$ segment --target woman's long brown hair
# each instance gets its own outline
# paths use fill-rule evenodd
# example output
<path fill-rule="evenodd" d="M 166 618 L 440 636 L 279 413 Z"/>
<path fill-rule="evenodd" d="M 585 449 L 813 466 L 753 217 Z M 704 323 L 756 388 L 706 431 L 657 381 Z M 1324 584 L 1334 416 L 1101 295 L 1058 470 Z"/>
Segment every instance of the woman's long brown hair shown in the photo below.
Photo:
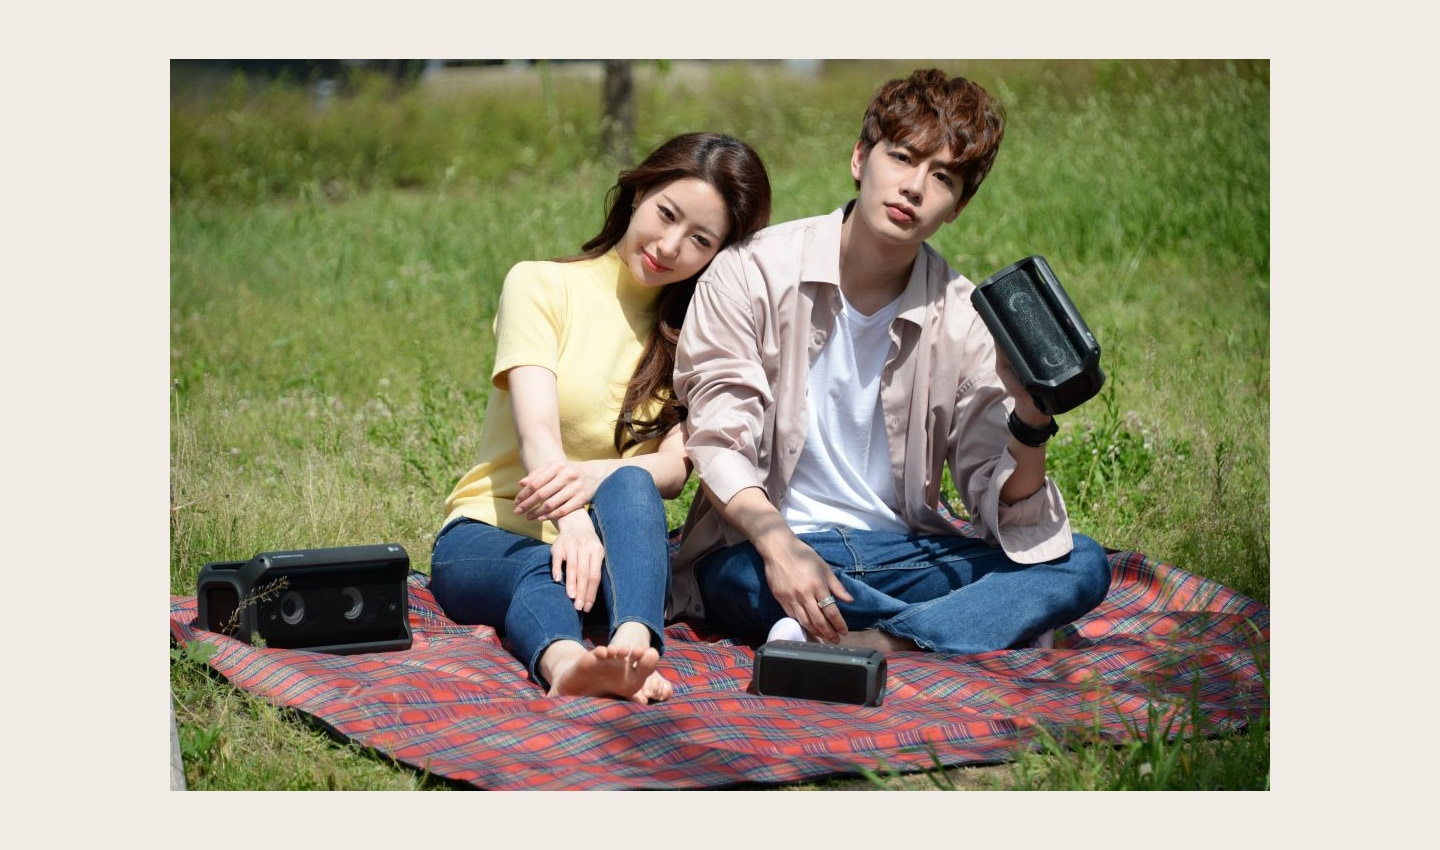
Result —
<path fill-rule="evenodd" d="M 723 134 L 703 132 L 678 135 L 659 146 L 637 168 L 621 172 L 617 182 L 607 193 L 608 212 L 602 231 L 582 245 L 582 252 L 562 262 L 601 257 L 619 243 L 627 232 L 637 198 L 655 188 L 682 178 L 700 179 L 715 188 L 726 204 L 730 230 L 721 248 L 743 240 L 769 223 L 771 197 L 768 174 L 758 154 L 742 140 Z M 621 453 L 638 444 L 663 436 L 684 418 L 685 412 L 673 396 L 673 376 L 676 346 L 699 272 L 686 280 L 663 286 L 659 300 L 657 323 L 649 335 L 626 391 L 614 432 L 615 447 Z M 652 400 L 660 404 L 659 414 L 653 419 L 638 419 L 635 413 Z"/>

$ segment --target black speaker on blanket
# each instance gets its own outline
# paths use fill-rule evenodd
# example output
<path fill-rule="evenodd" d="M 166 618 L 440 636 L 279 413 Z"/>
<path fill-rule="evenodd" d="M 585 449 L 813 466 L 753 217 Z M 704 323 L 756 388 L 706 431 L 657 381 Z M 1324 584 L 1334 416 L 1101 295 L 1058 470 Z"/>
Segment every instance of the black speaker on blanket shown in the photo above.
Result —
<path fill-rule="evenodd" d="M 1043 256 L 1033 255 L 997 271 L 978 286 L 972 294 L 972 302 L 1039 408 L 1052 416 L 1066 412 L 1097 395 L 1106 378 L 1099 364 L 1100 346 Z"/>
<path fill-rule="evenodd" d="M 263 646 L 341 654 L 409 649 L 412 641 L 408 607 L 409 555 L 403 547 L 394 543 L 327 548 L 264 552 L 249 560 L 207 563 L 199 573 L 197 627 Z"/>
<path fill-rule="evenodd" d="M 751 686 L 758 695 L 796 698 L 868 706 L 881 706 L 886 687 L 887 663 L 884 654 L 878 651 L 800 641 L 772 640 L 755 649 Z"/>

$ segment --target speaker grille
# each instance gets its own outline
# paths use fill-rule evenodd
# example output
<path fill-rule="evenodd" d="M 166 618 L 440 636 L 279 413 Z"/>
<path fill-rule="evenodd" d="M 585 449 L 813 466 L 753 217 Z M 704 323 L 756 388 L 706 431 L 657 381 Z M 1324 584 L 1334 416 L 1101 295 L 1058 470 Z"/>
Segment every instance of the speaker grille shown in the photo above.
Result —
<path fill-rule="evenodd" d="M 345 642 L 387 640 L 402 637 L 407 615 L 404 581 L 366 579 L 358 568 L 342 578 L 313 569 L 284 572 L 284 592 L 259 603 L 256 618 L 258 628 L 269 647 L 300 648 Z"/>
<path fill-rule="evenodd" d="M 849 701 L 856 694 L 863 694 L 865 689 L 866 669 L 860 666 L 835 663 L 820 663 L 778 658 L 773 658 L 763 667 L 758 685 L 761 692 L 768 695 L 793 696 L 833 701 Z"/>
<path fill-rule="evenodd" d="M 1040 282 L 1034 279 L 1027 268 L 1023 267 L 992 282 L 987 288 L 990 299 L 1026 364 L 1039 380 L 1052 380 L 1075 370 L 1082 365 L 1078 353 L 1068 344 L 1069 336 L 1051 310 Z"/>

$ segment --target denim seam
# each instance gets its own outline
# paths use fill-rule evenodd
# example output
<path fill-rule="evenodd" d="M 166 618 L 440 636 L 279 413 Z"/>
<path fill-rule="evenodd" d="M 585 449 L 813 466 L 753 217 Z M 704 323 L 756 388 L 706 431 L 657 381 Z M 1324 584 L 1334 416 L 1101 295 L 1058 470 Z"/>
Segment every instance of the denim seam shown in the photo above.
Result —
<path fill-rule="evenodd" d="M 843 526 L 835 529 L 841 543 L 849 554 L 851 565 L 848 571 L 854 575 L 862 576 L 866 574 L 868 564 L 862 560 L 860 554 L 852 544 L 851 537 Z M 842 572 L 846 569 L 841 567 Z"/>
<path fill-rule="evenodd" d="M 618 619 L 620 615 L 615 611 L 616 605 L 606 604 L 608 621 L 607 642 L 612 640 L 619 627 L 626 622 L 636 622 L 646 627 L 650 634 L 650 644 L 663 655 L 664 649 L 663 632 L 653 623 L 642 617 L 630 616 L 623 620 Z M 601 582 L 609 591 L 609 600 L 617 600 L 617 592 L 614 583 L 613 571 L 609 567 L 608 548 L 601 564 Z M 592 506 L 587 506 L 587 511 L 598 531 L 603 547 L 607 536 L 604 530 L 604 522 Z"/>

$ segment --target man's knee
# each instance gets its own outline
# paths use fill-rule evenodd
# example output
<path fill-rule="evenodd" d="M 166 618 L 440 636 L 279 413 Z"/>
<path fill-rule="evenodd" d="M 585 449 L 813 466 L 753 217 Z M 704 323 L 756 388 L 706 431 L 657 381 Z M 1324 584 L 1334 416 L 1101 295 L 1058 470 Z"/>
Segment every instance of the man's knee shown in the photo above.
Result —
<path fill-rule="evenodd" d="M 758 590 L 769 591 L 764 578 L 764 564 L 751 544 L 743 543 L 723 548 L 704 557 L 696 566 L 696 576 L 703 591 L 719 591 L 723 589 L 732 593 L 741 589 L 752 591 Z"/>
<path fill-rule="evenodd" d="M 750 544 L 742 543 L 715 552 L 700 561 L 696 566 L 696 577 L 706 609 L 707 618 L 725 626 L 729 630 L 747 635 L 768 628 L 769 622 L 761 611 L 773 601 L 764 574 L 764 564 Z"/>
<path fill-rule="evenodd" d="M 1111 580 L 1111 571 L 1107 554 L 1103 546 L 1092 539 L 1076 533 L 1070 559 L 1077 577 L 1078 593 L 1089 609 L 1101 603 L 1108 592 Z"/>

